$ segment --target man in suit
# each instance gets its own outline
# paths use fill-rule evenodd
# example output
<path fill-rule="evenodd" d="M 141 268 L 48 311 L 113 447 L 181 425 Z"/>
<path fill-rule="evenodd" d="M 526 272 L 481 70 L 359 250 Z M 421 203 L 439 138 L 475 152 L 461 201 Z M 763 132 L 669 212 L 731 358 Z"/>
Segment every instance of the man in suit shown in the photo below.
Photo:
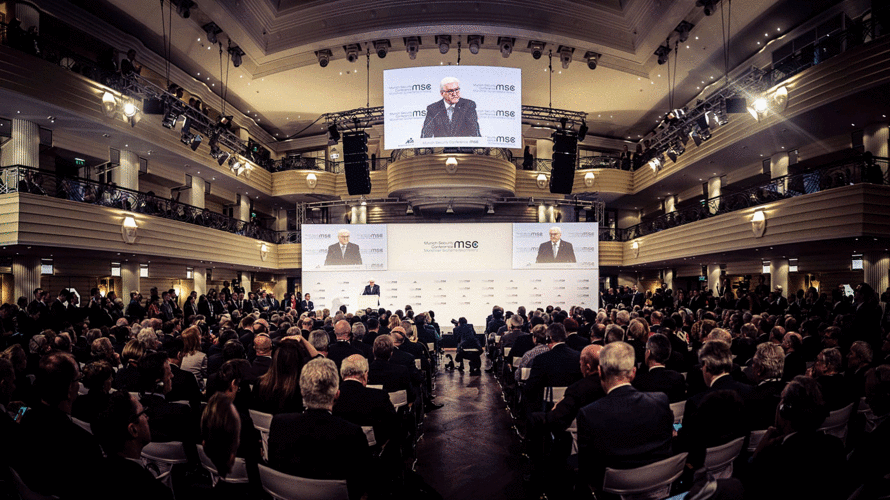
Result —
<path fill-rule="evenodd" d="M 565 344 L 566 334 L 564 326 L 560 323 L 554 323 L 547 327 L 546 335 L 549 339 L 550 350 L 535 357 L 531 364 L 531 371 L 526 386 L 528 408 L 535 411 L 542 406 L 545 387 L 565 387 L 569 386 L 582 378 L 582 373 L 580 367 L 580 352 L 570 348 Z"/>
<path fill-rule="evenodd" d="M 346 479 L 350 500 L 360 499 L 367 490 L 369 481 L 367 464 L 371 461 L 370 448 L 361 427 L 331 414 L 339 392 L 339 376 L 332 360 L 317 358 L 312 360 L 303 367 L 300 377 L 300 389 L 306 411 L 302 413 L 281 413 L 274 416 L 270 425 L 268 444 L 269 465 L 273 468 L 287 474 L 305 478 L 330 480 L 337 479 Z"/>
<path fill-rule="evenodd" d="M 743 400 L 747 398 L 751 391 L 751 386 L 735 380 L 731 374 L 733 370 L 733 362 L 731 349 L 728 343 L 718 340 L 707 340 L 698 353 L 701 366 L 701 371 L 706 389 L 687 400 L 684 411 L 684 430 L 688 419 L 694 418 L 699 406 L 704 398 L 711 393 L 722 390 L 731 390 L 736 392 Z"/>
<path fill-rule="evenodd" d="M 362 260 L 359 247 L 358 245 L 349 242 L 350 232 L 346 229 L 342 229 L 338 231 L 338 242 L 329 246 L 324 266 L 335 265 L 358 265 L 362 264 Z"/>
<path fill-rule="evenodd" d="M 333 408 L 333 414 L 356 425 L 373 427 L 375 439 L 379 445 L 396 436 L 399 422 L 393 405 L 387 394 L 381 390 L 367 388 L 369 367 L 368 360 L 360 354 L 354 354 L 344 359 L 341 365 L 340 374 L 343 381 L 340 386 L 340 394 Z"/>
<path fill-rule="evenodd" d="M 254 339 L 254 347 L 256 352 L 256 356 L 247 375 L 245 376 L 245 380 L 252 384 L 256 383 L 256 380 L 267 372 L 271 366 L 272 360 L 272 342 L 268 334 L 257 334 Z"/>
<path fill-rule="evenodd" d="M 664 334 L 656 334 L 649 337 L 646 346 L 644 358 L 647 370 L 638 372 L 633 382 L 635 388 L 643 392 L 663 392 L 668 396 L 670 404 L 686 400 L 686 384 L 683 375 L 676 371 L 665 368 L 665 364 L 671 355 L 671 342 Z"/>
<path fill-rule="evenodd" d="M 541 244 L 536 258 L 536 263 L 575 263 L 576 259 L 573 251 L 573 247 L 571 243 L 561 240 L 561 228 L 554 226 L 549 231 L 550 241 Z"/>
<path fill-rule="evenodd" d="M 382 385 L 384 391 L 388 393 L 406 390 L 409 396 L 409 401 L 413 401 L 412 394 L 414 390 L 408 369 L 404 366 L 392 362 L 391 358 L 395 349 L 393 338 L 389 335 L 378 335 L 373 344 L 375 360 L 369 365 L 369 385 Z"/>
<path fill-rule="evenodd" d="M 458 370 L 463 372 L 463 360 L 468 358 L 470 366 L 470 374 L 481 374 L 481 357 L 482 347 L 478 341 L 473 325 L 468 323 L 465 317 L 460 317 L 457 326 L 453 331 L 455 339 L 458 345 L 458 349 L 454 361 L 459 364 Z M 467 349 L 471 352 L 466 353 Z"/>
<path fill-rule="evenodd" d="M 586 478 L 590 486 L 598 489 L 602 487 L 605 467 L 624 469 L 640 467 L 669 457 L 672 453 L 673 415 L 666 395 L 661 393 L 645 393 L 637 391 L 631 384 L 635 376 L 635 351 L 631 345 L 620 341 L 608 344 L 601 350 L 598 370 L 606 396 L 582 408 L 578 414 L 578 453 L 580 477 Z"/>
<path fill-rule="evenodd" d="M 380 296 L 380 288 L 378 284 L 377 286 L 372 278 L 364 289 L 362 295 L 375 295 Z"/>
<path fill-rule="evenodd" d="M 359 350 L 352 346 L 349 340 L 351 329 L 349 322 L 345 320 L 340 320 L 334 326 L 334 332 L 337 340 L 329 345 L 327 357 L 335 362 L 339 369 L 343 360 L 354 354 L 362 354 Z"/>
<path fill-rule="evenodd" d="M 421 134 L 421 138 L 448 137 L 481 137 L 475 102 L 468 99 L 461 99 L 459 80 L 453 77 L 446 77 L 440 83 L 440 93 L 443 99 L 427 106 L 425 119 Z"/>
<path fill-rule="evenodd" d="M 269 306 L 269 311 L 277 311 L 281 310 L 281 302 L 275 299 L 273 291 L 267 294 L 267 299 Z"/>
<path fill-rule="evenodd" d="M 314 311 L 314 305 L 310 298 L 310 294 L 306 293 L 304 296 L 304 300 L 300 302 L 301 311 L 306 312 Z"/>

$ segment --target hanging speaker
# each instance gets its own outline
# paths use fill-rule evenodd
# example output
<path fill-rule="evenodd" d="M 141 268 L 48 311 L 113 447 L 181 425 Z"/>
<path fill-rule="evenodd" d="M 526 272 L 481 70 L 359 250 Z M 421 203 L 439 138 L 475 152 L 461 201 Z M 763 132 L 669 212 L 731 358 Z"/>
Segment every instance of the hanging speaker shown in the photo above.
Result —
<path fill-rule="evenodd" d="M 550 192 L 556 194 L 571 194 L 573 186 L 577 151 L 577 135 L 560 131 L 556 131 L 552 136 L 554 143 L 550 181 Z"/>
<path fill-rule="evenodd" d="M 368 151 L 367 145 L 368 135 L 363 131 L 343 134 L 342 138 L 342 142 L 344 154 L 344 168 L 348 192 L 349 195 L 359 195 L 370 194 L 371 190 L 371 184 L 367 151 Z"/>
<path fill-rule="evenodd" d="M 747 103 L 746 99 L 742 98 L 730 98 L 725 100 L 726 107 L 726 111 L 728 114 L 739 113 L 747 113 Z"/>

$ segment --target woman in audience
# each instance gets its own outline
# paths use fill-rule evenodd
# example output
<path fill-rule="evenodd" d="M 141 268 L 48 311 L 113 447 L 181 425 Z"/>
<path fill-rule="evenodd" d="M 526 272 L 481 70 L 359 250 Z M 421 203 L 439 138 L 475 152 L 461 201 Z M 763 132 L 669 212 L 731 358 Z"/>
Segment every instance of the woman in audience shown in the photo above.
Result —
<path fill-rule="evenodd" d="M 113 368 L 119 367 L 120 363 L 120 357 L 114 350 L 110 340 L 106 337 L 99 337 L 92 341 L 91 346 L 91 351 L 92 361 L 105 361 Z"/>
<path fill-rule="evenodd" d="M 73 403 L 71 413 L 73 417 L 85 422 L 91 423 L 99 413 L 103 411 L 108 405 L 114 373 L 110 364 L 104 361 L 97 361 L 86 365 L 82 373 L 82 382 L 89 392 L 85 395 L 78 396 Z"/>
<path fill-rule="evenodd" d="M 205 353 L 200 351 L 201 345 L 201 331 L 198 326 L 188 327 L 182 334 L 181 337 L 183 341 L 183 359 L 181 365 L 181 369 L 191 373 L 195 376 L 202 391 L 204 390 L 204 382 L 207 376 L 207 357 Z"/>
<path fill-rule="evenodd" d="M 119 391 L 135 391 L 138 381 L 138 372 L 137 368 L 139 359 L 141 358 L 145 351 L 144 345 L 136 339 L 131 339 L 125 346 L 121 355 L 122 368 L 116 374 L 112 387 Z"/>
<path fill-rule="evenodd" d="M 288 332 L 289 336 L 282 340 L 272 357 L 272 364 L 268 371 L 258 379 L 253 389 L 253 409 L 269 414 L 303 412 L 303 404 L 299 386 L 299 376 L 304 364 L 317 355 L 317 351 L 302 336 L 299 332 L 294 333 Z"/>
<path fill-rule="evenodd" d="M 244 426 L 237 410 L 231 399 L 223 393 L 216 393 L 210 399 L 202 415 L 201 422 L 201 441 L 205 453 L 212 463 L 221 478 L 227 478 L 235 463 L 236 453 L 239 448 L 240 440 L 240 429 Z M 242 484 L 234 484 L 223 481 L 218 481 L 208 498 L 249 498 L 250 486 Z"/>
<path fill-rule="evenodd" d="M 192 317 L 198 314 L 195 296 L 191 293 L 187 298 L 185 303 L 183 306 L 183 319 L 187 321 Z"/>

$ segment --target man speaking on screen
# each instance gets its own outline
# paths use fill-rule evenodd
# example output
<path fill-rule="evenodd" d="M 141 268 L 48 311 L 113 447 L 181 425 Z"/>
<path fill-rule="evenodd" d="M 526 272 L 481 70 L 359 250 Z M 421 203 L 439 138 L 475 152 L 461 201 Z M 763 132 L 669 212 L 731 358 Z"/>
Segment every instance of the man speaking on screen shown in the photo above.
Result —
<path fill-rule="evenodd" d="M 334 265 L 358 265 L 362 264 L 362 260 L 359 247 L 358 245 L 349 242 L 350 232 L 346 229 L 342 229 L 337 232 L 338 242 L 329 246 L 325 261 L 325 266 Z"/>
<path fill-rule="evenodd" d="M 554 226 L 549 231 L 550 241 L 542 243 L 539 247 L 536 263 L 575 263 L 576 259 L 573 250 L 572 244 L 561 239 L 561 228 Z"/>
<path fill-rule="evenodd" d="M 460 98 L 460 83 L 458 79 L 453 77 L 446 77 L 440 83 L 440 93 L 443 99 L 427 106 L 426 116 L 421 135 L 422 138 L 448 137 L 481 137 L 480 133 L 475 101 Z"/>

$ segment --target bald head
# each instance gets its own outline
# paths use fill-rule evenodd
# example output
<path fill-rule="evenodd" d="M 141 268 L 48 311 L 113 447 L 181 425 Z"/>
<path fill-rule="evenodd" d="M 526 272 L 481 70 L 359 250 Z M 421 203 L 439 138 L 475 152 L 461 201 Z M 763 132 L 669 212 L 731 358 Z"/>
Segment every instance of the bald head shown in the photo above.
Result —
<path fill-rule="evenodd" d="M 266 335 L 257 335 L 254 340 L 254 344 L 257 355 L 264 356 L 271 356 L 272 344 L 270 337 Z"/>
<path fill-rule="evenodd" d="M 599 358 L 600 352 L 603 348 L 603 346 L 597 345 L 588 345 L 581 351 L 580 364 L 581 370 L 584 377 L 597 373 L 597 369 L 599 365 Z"/>
<path fill-rule="evenodd" d="M 334 326 L 334 331 L 336 336 L 338 340 L 348 340 L 349 336 L 351 332 L 351 327 L 348 321 L 344 320 L 339 320 Z"/>

